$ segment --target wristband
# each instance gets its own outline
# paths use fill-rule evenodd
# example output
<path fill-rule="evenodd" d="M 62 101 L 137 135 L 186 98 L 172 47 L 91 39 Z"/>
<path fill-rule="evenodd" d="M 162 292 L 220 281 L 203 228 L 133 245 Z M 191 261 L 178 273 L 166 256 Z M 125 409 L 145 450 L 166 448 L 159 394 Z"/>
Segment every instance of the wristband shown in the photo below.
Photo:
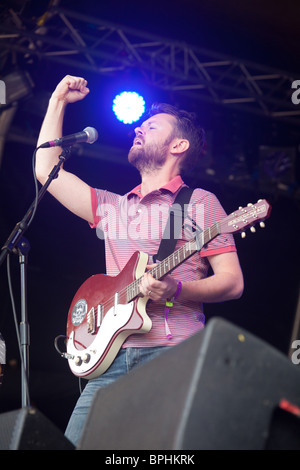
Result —
<path fill-rule="evenodd" d="M 173 302 L 178 298 L 180 294 L 182 289 L 182 285 L 181 281 L 178 281 L 177 285 L 177 289 L 174 295 L 171 300 L 168 300 L 167 298 L 166 305 L 167 307 L 171 307 L 173 306 Z"/>
<path fill-rule="evenodd" d="M 170 307 L 173 307 L 173 302 L 178 298 L 180 294 L 182 289 L 182 285 L 181 281 L 178 281 L 176 291 L 172 299 L 170 300 L 167 299 L 165 309 L 165 323 L 166 335 L 168 339 L 172 338 L 172 335 L 167 323 L 169 310 L 170 310 Z"/>
<path fill-rule="evenodd" d="M 172 301 L 174 301 L 178 298 L 180 294 L 182 289 L 182 285 L 181 281 L 178 281 L 177 285 L 177 289 L 173 297 Z"/>

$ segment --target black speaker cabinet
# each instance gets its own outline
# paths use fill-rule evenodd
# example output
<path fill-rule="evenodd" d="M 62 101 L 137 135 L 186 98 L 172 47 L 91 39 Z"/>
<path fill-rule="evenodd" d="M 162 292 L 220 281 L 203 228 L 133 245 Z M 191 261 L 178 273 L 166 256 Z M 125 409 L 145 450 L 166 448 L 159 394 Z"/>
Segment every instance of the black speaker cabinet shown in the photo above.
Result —
<path fill-rule="evenodd" d="M 74 446 L 65 437 L 61 431 L 42 414 L 34 408 L 29 407 L 25 407 L 18 410 L 4 413 L 0 415 L 0 450 L 74 450 Z"/>
<path fill-rule="evenodd" d="M 248 332 L 220 318 L 211 319 L 204 330 L 146 364 L 136 369 L 105 389 L 99 390 L 95 397 L 78 449 L 135 450 L 149 450 L 246 449 L 289 448 L 300 448 L 300 420 L 293 415 L 294 422 L 291 428 L 285 418 L 281 427 L 280 417 L 273 415 L 280 406 L 281 400 L 295 408 L 300 407 L 300 373 L 298 368 L 283 354 Z M 290 432 L 288 439 L 280 434 Z M 276 430 L 272 431 L 272 423 L 276 423 Z"/>

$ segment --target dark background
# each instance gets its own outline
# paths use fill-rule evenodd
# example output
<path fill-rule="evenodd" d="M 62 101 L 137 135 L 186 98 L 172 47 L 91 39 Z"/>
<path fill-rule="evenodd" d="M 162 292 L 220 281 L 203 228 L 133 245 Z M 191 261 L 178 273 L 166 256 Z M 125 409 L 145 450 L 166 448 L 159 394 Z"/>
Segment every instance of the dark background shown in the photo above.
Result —
<path fill-rule="evenodd" d="M 207 160 L 215 172 L 212 178 L 206 172 L 207 166 L 202 162 L 194 173 L 185 177 L 190 186 L 201 186 L 216 193 L 228 213 L 264 196 L 272 206 L 272 212 L 264 230 L 257 228 L 256 234 L 248 233 L 245 241 L 235 236 L 245 280 L 245 293 L 239 301 L 206 306 L 207 319 L 219 315 L 248 330 L 281 351 L 288 354 L 299 294 L 299 215 L 300 211 L 298 153 L 300 124 L 277 120 L 214 104 L 197 102 L 184 94 L 169 93 L 146 85 L 149 100 L 171 102 L 198 113 L 202 124 L 208 134 Z M 68 308 L 77 289 L 88 276 L 105 270 L 103 245 L 86 223 L 69 213 L 47 194 L 44 198 L 26 235 L 30 243 L 28 274 L 28 313 L 31 332 L 30 357 L 30 386 L 32 403 L 63 430 L 79 392 L 78 380 L 69 371 L 67 361 L 59 357 L 54 347 L 54 337 L 65 332 Z M 61 5 L 79 12 L 179 41 L 183 41 L 226 54 L 284 70 L 296 79 L 300 79 L 299 42 L 299 22 L 300 6 L 293 1 L 205 1 L 185 0 L 140 2 L 98 1 L 85 0 L 82 12 L 82 2 L 60 1 Z M 31 95 L 21 100 L 10 129 L 19 129 L 28 139 L 28 144 L 20 144 L 8 136 L 4 146 L 0 171 L 0 243 L 1 247 L 17 222 L 23 217 L 34 197 L 34 187 L 31 164 L 35 143 L 50 93 L 65 74 L 82 75 L 82 71 L 36 58 L 32 63 L 21 62 L 23 68 L 30 72 L 35 86 Z M 66 111 L 65 134 L 76 132 L 89 125 L 98 129 L 101 143 L 109 150 L 98 158 L 82 156 L 74 152 L 66 167 L 93 186 L 124 193 L 139 183 L 138 173 L 126 163 L 133 127 L 122 126 L 114 120 L 108 103 L 112 95 L 114 78 L 122 83 L 122 74 L 103 78 L 89 71 L 84 74 L 92 91 L 84 102 L 75 104 Z M 0 412 L 20 408 L 20 361 L 7 283 L 6 262 L 0 270 L 1 292 L 0 329 L 6 343 L 7 359 L 3 383 L 0 390 Z M 292 172 L 293 178 L 284 189 L 261 181 L 259 175 L 261 146 L 284 148 L 296 154 Z M 8 7 L 18 11 L 25 5 L 22 15 L 26 18 L 40 17 L 48 7 L 48 2 L 4 2 L 1 13 L 6 14 Z M 11 255 L 11 271 L 18 316 L 20 295 L 18 256 Z M 11 63 L 6 63 L 0 75 L 10 72 Z M 117 153 L 109 151 L 110 147 L 119 149 Z M 242 153 L 243 160 L 235 158 Z"/>

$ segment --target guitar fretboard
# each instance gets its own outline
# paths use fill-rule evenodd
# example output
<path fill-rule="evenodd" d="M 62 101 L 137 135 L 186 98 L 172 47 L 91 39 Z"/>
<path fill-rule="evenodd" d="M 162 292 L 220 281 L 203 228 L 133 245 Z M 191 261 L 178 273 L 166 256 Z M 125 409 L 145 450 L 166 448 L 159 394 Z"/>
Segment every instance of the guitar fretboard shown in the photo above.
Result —
<path fill-rule="evenodd" d="M 203 247 L 220 233 L 218 221 L 203 232 L 196 234 L 194 239 L 188 242 L 159 263 L 149 271 L 155 279 L 160 279 L 171 271 Z M 139 286 L 141 281 L 140 277 L 127 286 L 126 291 L 127 302 L 131 301 L 140 294 Z"/>

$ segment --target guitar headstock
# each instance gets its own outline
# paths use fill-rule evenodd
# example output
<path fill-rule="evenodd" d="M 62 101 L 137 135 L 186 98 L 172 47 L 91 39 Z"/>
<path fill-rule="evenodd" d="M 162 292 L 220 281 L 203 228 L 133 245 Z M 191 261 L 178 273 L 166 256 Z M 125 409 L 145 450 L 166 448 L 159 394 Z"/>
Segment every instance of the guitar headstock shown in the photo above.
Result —
<path fill-rule="evenodd" d="M 232 213 L 220 222 L 220 233 L 235 233 L 242 232 L 242 237 L 246 236 L 245 235 L 245 230 L 249 228 L 253 232 L 255 232 L 254 224 L 260 223 L 260 227 L 264 227 L 263 221 L 270 216 L 271 208 L 270 204 L 264 199 L 263 199 L 254 204 L 249 203 L 246 207 L 241 207 L 237 210 Z"/>

